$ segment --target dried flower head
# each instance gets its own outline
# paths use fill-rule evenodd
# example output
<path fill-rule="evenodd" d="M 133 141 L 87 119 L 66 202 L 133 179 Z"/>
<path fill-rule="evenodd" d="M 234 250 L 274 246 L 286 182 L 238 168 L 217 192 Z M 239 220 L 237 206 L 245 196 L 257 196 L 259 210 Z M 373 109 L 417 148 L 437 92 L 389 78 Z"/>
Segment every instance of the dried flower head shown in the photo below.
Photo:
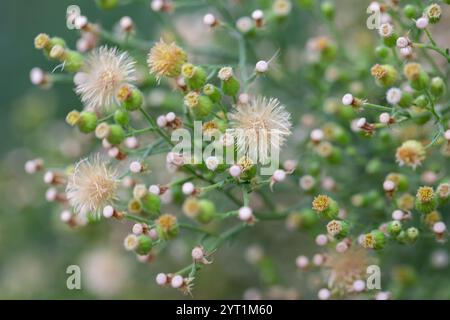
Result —
<path fill-rule="evenodd" d="M 263 97 L 251 98 L 249 104 L 236 109 L 230 116 L 236 139 L 238 151 L 252 159 L 254 163 L 258 162 L 266 164 L 272 154 L 277 154 L 280 148 L 291 133 L 290 115 L 276 98 L 267 99 Z"/>
<path fill-rule="evenodd" d="M 365 250 L 351 248 L 341 253 L 330 253 L 325 260 L 324 267 L 329 270 L 328 284 L 330 288 L 335 289 L 340 294 L 348 293 L 353 291 L 353 285 L 355 281 L 365 279 L 367 267 L 371 264 L 371 259 Z"/>
<path fill-rule="evenodd" d="M 434 191 L 432 187 L 426 186 L 422 187 L 420 187 L 417 192 L 417 198 L 422 202 L 429 202 L 433 199 L 434 195 Z"/>
<path fill-rule="evenodd" d="M 176 226 L 177 220 L 177 219 L 174 215 L 170 214 L 163 214 L 155 221 L 157 225 L 161 227 L 161 228 L 164 232 L 168 232 L 171 231 L 172 228 Z"/>
<path fill-rule="evenodd" d="M 76 93 L 80 95 L 82 101 L 87 109 L 92 110 L 100 110 L 111 106 L 116 102 L 116 95 L 118 90 L 121 86 L 135 81 L 135 61 L 129 57 L 127 53 L 121 52 L 114 48 L 109 48 L 104 46 L 92 52 L 85 62 L 82 73 L 83 76 L 77 78 L 81 79 L 76 86 Z"/>
<path fill-rule="evenodd" d="M 414 169 L 421 164 L 425 157 L 425 149 L 423 145 L 419 142 L 415 140 L 409 140 L 404 142 L 401 146 L 397 148 L 396 155 L 396 160 L 400 166 L 406 165 L 411 167 Z"/>
<path fill-rule="evenodd" d="M 69 177 L 68 183 L 66 189 L 67 197 L 70 204 L 77 213 L 84 215 L 90 213 L 100 215 L 104 207 L 113 203 L 116 198 L 116 193 L 119 181 L 116 171 L 108 166 L 108 164 L 103 161 L 98 156 L 92 159 L 84 159 L 77 163 L 73 172 Z"/>
<path fill-rule="evenodd" d="M 180 75 L 183 64 L 187 62 L 187 55 L 184 50 L 179 47 L 174 43 L 167 43 L 162 39 L 153 46 L 148 55 L 147 61 L 150 71 L 150 73 L 155 75 L 159 79 L 164 76 L 173 78 Z"/>
<path fill-rule="evenodd" d="M 319 212 L 323 212 L 324 211 L 329 207 L 331 202 L 331 198 L 325 195 L 319 195 L 315 197 L 312 203 L 312 207 L 315 211 Z"/>

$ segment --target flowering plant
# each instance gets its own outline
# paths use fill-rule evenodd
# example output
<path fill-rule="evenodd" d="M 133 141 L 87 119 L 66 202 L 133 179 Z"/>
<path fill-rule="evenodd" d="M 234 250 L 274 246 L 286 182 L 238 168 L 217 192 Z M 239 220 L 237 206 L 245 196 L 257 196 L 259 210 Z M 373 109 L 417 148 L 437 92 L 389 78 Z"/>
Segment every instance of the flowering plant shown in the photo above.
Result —
<path fill-rule="evenodd" d="M 393 266 L 393 281 L 381 285 L 380 281 L 367 279 L 372 270 L 389 270 L 392 252 L 412 245 L 434 250 L 445 243 L 450 182 L 447 163 L 450 155 L 450 109 L 447 84 L 450 54 L 444 42 L 434 37 L 434 29 L 442 22 L 448 2 L 408 1 L 372 1 L 367 9 L 375 19 L 376 46 L 352 43 L 345 37 L 340 2 L 305 0 L 256 1 L 237 9 L 223 1 L 183 1 L 153 0 L 150 7 L 164 22 L 163 32 L 153 41 L 146 40 L 131 17 L 123 16 L 112 32 L 93 22 L 74 5 L 67 9 L 67 25 L 81 33 L 74 49 L 62 38 L 42 33 L 36 36 L 34 46 L 58 66 L 50 73 L 35 67 L 30 73 L 32 83 L 45 88 L 70 76 L 81 105 L 66 115 L 66 123 L 87 136 L 93 150 L 70 166 L 57 168 L 49 167 L 44 156 L 27 162 L 24 167 L 29 174 L 44 170 L 44 180 L 49 186 L 45 196 L 48 201 L 60 203 L 62 221 L 74 228 L 85 228 L 108 219 L 129 222 L 129 234 L 122 235 L 125 249 L 134 253 L 141 262 L 149 262 L 164 254 L 165 249 L 174 239 L 197 233 L 189 263 L 179 270 L 153 270 L 157 285 L 175 288 L 190 295 L 202 268 L 207 270 L 222 247 L 237 236 L 274 221 L 285 221 L 285 227 L 278 225 L 272 230 L 300 231 L 317 247 L 312 255 L 291 256 L 292 263 L 318 283 L 310 286 L 319 299 L 340 298 L 355 295 L 379 299 L 402 298 L 408 284 L 415 281 L 415 271 L 405 266 Z M 191 45 L 174 26 L 175 15 L 191 5 L 207 10 L 203 18 L 203 30 L 211 43 L 217 39 L 217 51 L 207 42 L 206 51 Z M 277 33 L 290 32 L 290 21 L 304 11 L 316 14 L 328 30 L 317 29 L 308 40 L 277 38 Z M 248 251 L 248 260 L 266 269 L 260 246 Z M 446 251 L 434 251 L 434 267 L 446 267 Z M 119 0 L 96 1 L 101 8 L 123 10 Z M 165 91 L 169 101 L 163 101 L 154 95 Z M 246 297 L 260 297 L 260 291 L 248 291 Z M 292 297 L 286 289 L 280 297 Z M 243 10 L 251 15 L 238 18 Z"/>

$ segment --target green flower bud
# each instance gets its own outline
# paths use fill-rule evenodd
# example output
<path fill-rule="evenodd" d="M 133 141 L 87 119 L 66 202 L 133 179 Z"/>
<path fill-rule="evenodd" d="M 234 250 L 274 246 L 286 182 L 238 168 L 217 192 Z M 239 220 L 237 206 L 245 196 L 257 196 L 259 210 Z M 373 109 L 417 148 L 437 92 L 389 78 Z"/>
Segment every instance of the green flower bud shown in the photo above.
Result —
<path fill-rule="evenodd" d="M 109 126 L 109 133 L 107 137 L 106 137 L 108 142 L 114 145 L 117 145 L 121 143 L 125 138 L 125 133 L 123 129 L 120 125 L 114 124 L 110 125 Z"/>
<path fill-rule="evenodd" d="M 434 24 L 438 22 L 441 19 L 442 11 L 441 7 L 437 4 L 432 4 L 425 9 L 425 14 L 428 18 L 430 23 Z"/>
<path fill-rule="evenodd" d="M 196 92 L 192 91 L 185 95 L 184 100 L 185 105 L 192 111 L 196 118 L 203 118 L 209 116 L 211 113 L 213 108 L 213 104 L 211 100 L 206 96 L 202 96 Z"/>
<path fill-rule="evenodd" d="M 442 78 L 438 77 L 434 77 L 433 79 L 432 77 L 430 88 L 432 94 L 437 98 L 442 97 L 445 92 L 446 85 L 445 84 Z"/>
<path fill-rule="evenodd" d="M 95 113 L 86 111 L 84 111 L 80 113 L 78 121 L 76 123 L 80 131 L 84 133 L 88 133 L 92 132 L 96 129 L 97 123 L 97 117 Z"/>
<path fill-rule="evenodd" d="M 198 216 L 196 217 L 199 222 L 205 224 L 209 223 L 214 217 L 216 210 L 214 203 L 212 201 L 205 199 L 201 199 L 198 203 L 200 210 Z"/>
<path fill-rule="evenodd" d="M 215 86 L 211 84 L 206 84 L 203 89 L 203 93 L 207 96 L 215 103 L 219 102 L 221 99 L 221 94 L 218 88 Z"/>
<path fill-rule="evenodd" d="M 179 232 L 179 226 L 176 217 L 170 214 L 163 214 L 155 221 L 158 234 L 161 239 L 168 240 L 173 238 L 177 236 Z"/>
<path fill-rule="evenodd" d="M 181 69 L 181 73 L 185 79 L 189 89 L 194 90 L 198 90 L 202 88 L 206 82 L 207 75 L 204 69 L 200 67 L 195 66 L 189 63 L 185 63 L 182 67 Z"/>
<path fill-rule="evenodd" d="M 139 236 L 138 237 L 138 243 L 136 248 L 135 251 L 138 255 L 147 255 L 151 250 L 153 246 L 151 238 L 146 235 L 141 235 Z"/>
<path fill-rule="evenodd" d="M 54 47 L 54 46 L 58 45 L 64 48 L 68 47 L 67 46 L 66 43 L 64 39 L 59 37 L 52 37 L 50 40 L 49 50 L 50 49 Z"/>
<path fill-rule="evenodd" d="M 397 173 L 391 173 L 387 175 L 385 180 L 388 180 L 394 182 L 397 191 L 402 192 L 407 190 L 409 186 L 409 184 L 408 177 L 405 175 Z"/>
<path fill-rule="evenodd" d="M 373 174 L 378 173 L 380 172 L 382 167 L 382 161 L 381 163 L 380 159 L 377 158 L 375 159 L 369 160 L 369 162 L 367 164 L 365 169 L 368 174 Z"/>
<path fill-rule="evenodd" d="M 407 4 L 403 9 L 403 13 L 406 18 L 410 19 L 414 19 L 417 17 L 418 9 L 415 5 Z"/>
<path fill-rule="evenodd" d="M 142 206 L 140 201 L 136 199 L 132 198 L 128 203 L 128 211 L 132 214 L 137 214 L 141 213 L 142 209 Z"/>
<path fill-rule="evenodd" d="M 65 67 L 68 71 L 72 72 L 76 72 L 80 70 L 84 63 L 84 57 L 79 52 L 71 50 L 66 50 L 65 55 Z"/>
<path fill-rule="evenodd" d="M 307 208 L 300 211 L 300 227 L 302 227 L 306 229 L 309 229 L 316 225 L 319 220 L 317 214 L 311 209 L 310 209 Z"/>
<path fill-rule="evenodd" d="M 119 3 L 119 0 L 96 0 L 96 4 L 97 4 L 99 8 L 106 10 L 108 10 L 113 9 L 117 7 Z"/>
<path fill-rule="evenodd" d="M 349 229 L 349 225 L 347 222 L 338 220 L 331 220 L 327 225 L 327 230 L 328 234 L 334 238 L 339 240 L 344 238 L 347 236 Z"/>
<path fill-rule="evenodd" d="M 128 85 L 123 85 L 118 91 L 117 95 L 117 99 L 121 102 L 123 107 L 127 110 L 132 111 L 139 109 L 142 105 L 143 101 L 143 96 L 142 92 L 138 89 L 133 87 L 131 87 Z"/>
<path fill-rule="evenodd" d="M 373 249 L 378 250 L 383 249 L 386 243 L 386 237 L 383 232 L 382 232 L 378 230 L 374 230 L 369 233 L 364 235 L 363 239 L 362 240 L 362 246 L 365 248 Z"/>
<path fill-rule="evenodd" d="M 400 221 L 395 220 L 390 222 L 389 222 L 387 226 L 387 230 L 390 235 L 394 236 L 399 234 L 402 230 L 402 225 Z"/>
<path fill-rule="evenodd" d="M 429 78 L 428 74 L 424 71 L 421 65 L 417 63 L 407 63 L 404 67 L 403 71 L 410 84 L 413 89 L 417 90 L 421 90 L 427 88 L 429 84 Z"/>
<path fill-rule="evenodd" d="M 329 197 L 325 195 L 319 195 L 314 198 L 314 199 L 312 203 L 312 207 L 317 213 L 318 214 L 323 218 L 330 220 L 334 219 L 338 216 L 339 212 L 339 208 L 338 204 L 334 200 Z"/>
<path fill-rule="evenodd" d="M 328 1 L 321 3 L 321 11 L 324 17 L 329 20 L 332 21 L 335 15 L 335 8 L 333 3 Z"/>
<path fill-rule="evenodd" d="M 128 112 L 124 110 L 118 109 L 120 110 L 116 110 L 114 114 L 114 121 L 119 125 L 123 126 L 127 126 L 128 125 L 130 120 Z"/>
<path fill-rule="evenodd" d="M 231 77 L 231 78 L 227 80 L 222 82 L 222 90 L 225 95 L 232 96 L 236 96 L 238 93 L 240 89 L 240 84 L 238 80 L 235 77 Z"/>
<path fill-rule="evenodd" d="M 438 200 L 440 205 L 445 205 L 450 199 L 450 183 L 441 183 L 437 188 L 437 194 Z"/>
<path fill-rule="evenodd" d="M 420 187 L 417 192 L 416 196 L 415 205 L 416 210 L 424 214 L 426 214 L 430 213 L 436 209 L 438 203 L 436 195 L 432 187 L 424 186 L 426 187 Z"/>
<path fill-rule="evenodd" d="M 426 95 L 419 95 L 414 101 L 414 105 L 415 105 L 421 108 L 426 108 L 428 106 L 429 102 L 429 101 Z"/>
<path fill-rule="evenodd" d="M 419 231 L 418 229 L 414 227 L 411 227 L 406 230 L 406 238 L 409 243 L 414 243 L 417 239 L 419 236 Z"/>
<path fill-rule="evenodd" d="M 384 46 L 378 46 L 377 48 L 376 46 L 375 52 L 376 56 L 380 58 L 381 59 L 385 59 L 389 57 L 390 51 L 388 47 Z"/>
<path fill-rule="evenodd" d="M 377 64 L 371 68 L 371 73 L 374 77 L 376 81 L 377 85 L 378 85 L 382 87 L 388 87 L 393 85 L 396 81 L 398 77 L 398 74 L 396 70 L 393 66 L 389 65 L 381 65 Z"/>
<path fill-rule="evenodd" d="M 159 214 L 160 213 L 161 203 L 160 197 L 151 193 L 147 193 L 145 196 L 140 199 L 140 201 L 143 211 L 153 216 L 155 216 Z"/>
<path fill-rule="evenodd" d="M 413 98 L 408 92 L 404 91 L 402 91 L 402 94 L 401 99 L 399 103 L 399 106 L 403 108 L 409 108 L 411 106 Z"/>

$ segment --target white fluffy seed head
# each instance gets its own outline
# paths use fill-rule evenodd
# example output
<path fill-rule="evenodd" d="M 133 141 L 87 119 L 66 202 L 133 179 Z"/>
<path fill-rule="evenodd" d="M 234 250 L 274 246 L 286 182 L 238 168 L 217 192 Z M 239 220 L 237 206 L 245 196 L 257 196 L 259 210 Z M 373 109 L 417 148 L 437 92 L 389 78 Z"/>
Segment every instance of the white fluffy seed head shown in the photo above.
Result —
<path fill-rule="evenodd" d="M 151 185 L 148 190 L 149 190 L 149 192 L 155 195 L 159 195 L 161 190 L 160 191 L 160 187 L 157 185 Z"/>
<path fill-rule="evenodd" d="M 325 288 L 321 289 L 320 289 L 318 293 L 318 298 L 321 300 L 328 300 L 330 298 L 331 294 L 330 290 L 329 290 Z"/>
<path fill-rule="evenodd" d="M 239 177 L 242 172 L 242 170 L 240 166 L 238 165 L 234 165 L 229 168 L 229 172 L 232 177 Z"/>
<path fill-rule="evenodd" d="M 357 292 L 361 292 L 365 290 L 365 282 L 362 280 L 356 280 L 353 284 L 352 286 L 354 291 Z"/>
<path fill-rule="evenodd" d="M 195 189 L 195 188 L 194 184 L 190 182 L 187 182 L 182 185 L 182 190 L 183 194 L 188 195 L 192 195 L 194 193 Z"/>
<path fill-rule="evenodd" d="M 214 15 L 210 13 L 209 13 L 205 15 L 204 15 L 203 19 L 203 23 L 208 26 L 210 26 L 210 27 L 215 25 L 217 20 L 216 19 Z"/>
<path fill-rule="evenodd" d="M 175 275 L 171 280 L 171 286 L 176 289 L 180 288 L 183 285 L 184 281 L 183 277 L 180 275 Z"/>
<path fill-rule="evenodd" d="M 400 210 L 395 210 L 394 212 L 393 210 L 392 217 L 393 219 L 399 221 L 403 219 L 404 217 L 404 212 Z"/>
<path fill-rule="evenodd" d="M 401 100 L 402 96 L 402 92 L 401 89 L 397 88 L 390 88 L 386 93 L 386 99 L 389 104 L 394 105 L 398 104 Z"/>
<path fill-rule="evenodd" d="M 416 20 L 416 27 L 419 29 L 424 29 L 428 27 L 429 22 L 428 18 L 424 17 L 422 17 Z"/>
<path fill-rule="evenodd" d="M 448 141 L 450 141 L 450 129 L 448 130 L 446 130 L 444 134 L 444 138 Z"/>
<path fill-rule="evenodd" d="M 191 255 L 194 260 L 202 260 L 204 257 L 204 252 L 202 248 L 200 247 L 196 247 L 192 250 Z"/>
<path fill-rule="evenodd" d="M 343 104 L 348 106 L 352 104 L 354 99 L 353 95 L 349 93 L 348 93 L 343 96 L 342 101 Z"/>
<path fill-rule="evenodd" d="M 137 223 L 133 225 L 132 229 L 132 233 L 136 235 L 141 235 L 143 233 L 144 229 L 143 225 L 141 223 Z"/>
<path fill-rule="evenodd" d="M 384 190 L 390 192 L 388 191 L 393 191 L 395 188 L 396 187 L 394 182 L 390 180 L 385 180 L 383 183 L 383 188 Z"/>
<path fill-rule="evenodd" d="M 135 161 L 131 162 L 131 163 L 129 167 L 130 171 L 134 173 L 138 173 L 142 171 L 142 164 L 138 161 Z"/>
<path fill-rule="evenodd" d="M 256 20 L 260 20 L 263 19 L 264 15 L 263 11 L 258 9 L 253 11 L 251 17 L 252 15 L 252 19 Z"/>
<path fill-rule="evenodd" d="M 391 117 L 389 113 L 385 112 L 381 114 L 380 113 L 379 120 L 380 122 L 384 124 L 388 124 L 390 121 Z"/>
<path fill-rule="evenodd" d="M 296 258 L 296 266 L 301 269 L 304 269 L 308 267 L 309 263 L 309 259 L 305 256 L 301 255 Z"/>
<path fill-rule="evenodd" d="M 310 136 L 311 140 L 317 142 L 322 141 L 324 138 L 324 132 L 320 129 L 315 129 L 311 131 Z"/>
<path fill-rule="evenodd" d="M 104 207 L 102 213 L 105 218 L 110 218 L 114 215 L 114 211 L 115 211 L 113 207 L 110 205 Z"/>
<path fill-rule="evenodd" d="M 404 48 L 408 46 L 409 46 L 409 40 L 405 37 L 399 37 L 396 42 L 396 46 L 399 48 Z"/>
<path fill-rule="evenodd" d="M 447 228 L 446 227 L 446 226 L 444 222 L 436 222 L 433 226 L 433 232 L 438 233 L 436 234 L 441 234 L 445 232 Z"/>
<path fill-rule="evenodd" d="M 253 210 L 249 207 L 243 206 L 245 207 L 241 207 L 238 212 L 239 218 L 239 219 L 243 221 L 247 221 L 251 219 L 253 215 L 252 211 Z"/>
<path fill-rule="evenodd" d="M 323 234 L 319 234 L 315 239 L 316 244 L 319 246 L 325 246 L 328 242 L 328 238 L 327 236 Z"/>
<path fill-rule="evenodd" d="M 162 128 L 166 127 L 167 123 L 166 116 L 162 115 L 158 117 L 157 118 L 156 120 L 158 127 Z"/>
<path fill-rule="evenodd" d="M 261 60 L 256 63 L 255 68 L 256 72 L 260 73 L 264 73 L 268 71 L 269 67 L 269 63 L 268 62 L 264 60 Z"/>
<path fill-rule="evenodd" d="M 209 170 L 214 171 L 216 170 L 219 164 L 219 162 L 218 158 L 214 156 L 209 156 L 205 161 L 206 165 Z"/>
<path fill-rule="evenodd" d="M 367 119 L 364 117 L 361 118 L 357 120 L 359 121 L 356 122 L 356 126 L 359 128 L 363 128 L 367 123 Z"/>
<path fill-rule="evenodd" d="M 284 181 L 286 177 L 286 173 L 285 171 L 281 169 L 278 169 L 273 173 L 272 178 L 275 182 L 280 182 Z"/>
<path fill-rule="evenodd" d="M 176 118 L 176 114 L 174 112 L 171 112 L 167 113 L 165 117 L 167 122 L 173 122 Z"/>
<path fill-rule="evenodd" d="M 159 273 L 156 277 L 156 279 L 155 279 L 157 284 L 161 286 L 165 285 L 166 283 L 167 285 L 167 275 L 163 273 Z"/>
<path fill-rule="evenodd" d="M 62 211 L 60 215 L 60 219 L 61 221 L 66 223 L 70 221 L 72 219 L 72 215 L 70 211 L 69 210 L 65 210 L 63 211 Z"/>

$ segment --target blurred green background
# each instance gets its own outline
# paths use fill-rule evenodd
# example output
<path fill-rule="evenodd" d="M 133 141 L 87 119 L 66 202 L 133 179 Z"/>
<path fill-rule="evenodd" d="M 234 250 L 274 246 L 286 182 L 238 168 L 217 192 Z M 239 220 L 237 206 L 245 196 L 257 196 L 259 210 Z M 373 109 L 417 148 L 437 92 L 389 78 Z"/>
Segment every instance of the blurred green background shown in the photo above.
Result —
<path fill-rule="evenodd" d="M 59 208 L 45 202 L 44 196 L 46 188 L 39 177 L 24 174 L 23 166 L 26 160 L 39 157 L 49 161 L 48 166 L 63 166 L 75 161 L 90 151 L 89 141 L 66 125 L 63 120 L 67 112 L 81 105 L 70 83 L 57 83 L 49 91 L 34 87 L 29 80 L 29 69 L 37 66 L 49 71 L 55 67 L 33 48 L 33 38 L 41 32 L 63 37 L 73 48 L 78 34 L 66 28 L 65 13 L 68 5 L 77 4 L 92 22 L 100 22 L 108 31 L 124 15 L 131 16 L 136 23 L 141 37 L 147 39 L 157 39 L 160 35 L 159 18 L 149 10 L 149 1 L 127 5 L 111 11 L 100 11 L 92 0 L 77 1 L 55 0 L 2 0 L 0 4 L 1 91 L 0 146 L 0 298 L 7 299 L 27 298 L 40 299 L 122 298 L 154 299 L 181 298 L 180 294 L 174 290 L 157 288 L 154 279 L 156 273 L 179 270 L 189 263 L 189 251 L 196 243 L 193 237 L 186 235 L 172 243 L 166 252 L 150 264 L 142 264 L 132 255 L 123 250 L 122 241 L 130 229 L 130 224 L 101 223 L 82 229 L 72 230 L 59 221 Z M 199 299 L 242 298 L 245 292 L 250 295 L 254 286 L 260 289 L 264 297 L 281 298 L 316 298 L 316 291 L 307 289 L 319 282 L 319 275 L 308 277 L 296 270 L 294 259 L 299 254 L 312 255 L 316 249 L 311 238 L 299 233 L 285 232 L 284 222 L 272 222 L 262 224 L 236 239 L 232 245 L 223 247 L 214 257 L 214 263 L 201 271 L 195 285 L 194 296 Z M 430 242 L 425 242 L 413 248 L 395 247 L 386 251 L 386 268 L 401 264 L 424 267 L 420 285 L 403 292 L 403 298 L 450 298 L 448 268 L 436 270 L 429 267 Z M 303 47 L 307 37 L 318 35 L 317 21 L 307 13 L 295 11 L 295 17 L 290 19 L 282 36 L 270 35 L 286 45 L 297 42 Z M 339 0 L 341 16 L 348 17 L 347 10 L 354 10 L 356 19 L 340 19 L 345 27 L 353 26 L 350 33 L 369 33 L 360 28 L 365 18 L 364 14 L 367 1 Z M 272 96 L 279 96 L 297 109 L 296 122 L 301 114 L 300 108 L 306 89 L 299 85 L 293 96 L 281 87 L 270 87 Z M 67 290 L 66 285 L 66 268 L 70 265 L 80 265 L 82 272 L 82 290 Z M 194 8 L 184 12 L 186 25 L 195 18 L 198 23 L 206 10 Z M 248 15 L 257 3 L 266 3 L 271 1 L 245 1 L 245 5 L 232 8 Z M 269 58 L 274 51 L 272 47 L 265 48 L 263 44 L 259 49 L 262 57 Z M 355 38 L 363 40 L 357 44 L 367 50 L 367 38 Z M 254 257 L 265 257 L 256 265 L 248 262 Z M 448 245 L 443 245 L 444 250 L 448 251 Z"/>

